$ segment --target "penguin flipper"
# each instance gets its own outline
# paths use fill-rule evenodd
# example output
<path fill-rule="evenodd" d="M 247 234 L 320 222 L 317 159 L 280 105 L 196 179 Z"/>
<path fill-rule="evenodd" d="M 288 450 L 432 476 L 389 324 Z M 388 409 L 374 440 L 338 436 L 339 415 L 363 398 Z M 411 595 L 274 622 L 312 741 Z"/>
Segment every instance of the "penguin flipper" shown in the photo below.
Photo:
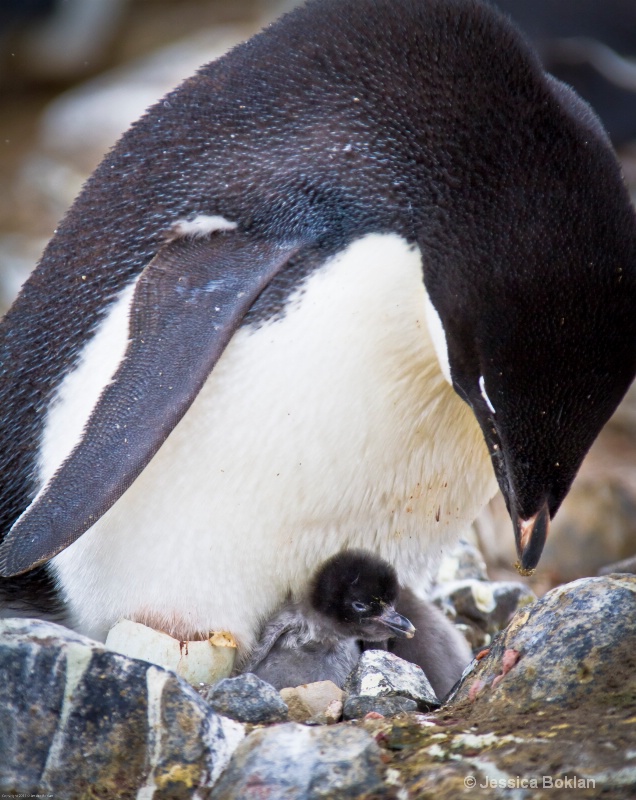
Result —
<path fill-rule="evenodd" d="M 288 649 L 298 649 L 307 626 L 301 615 L 291 606 L 287 608 L 283 608 L 270 619 L 262 630 L 258 641 L 251 651 L 247 660 L 240 668 L 240 672 L 256 672 L 260 666 L 267 658 L 273 649 L 287 646 Z M 289 642 L 285 641 L 289 638 Z"/>
<path fill-rule="evenodd" d="M 27 571 L 58 554 L 91 527 L 134 482 L 193 402 L 221 354 L 257 296 L 304 243 L 298 241 L 278 243 L 234 232 L 216 232 L 204 238 L 183 237 L 167 242 L 141 273 L 134 291 L 130 313 L 128 347 L 118 370 L 102 393 L 88 421 L 79 443 L 13 526 L 0 547 L 0 575 L 10 577 Z"/>

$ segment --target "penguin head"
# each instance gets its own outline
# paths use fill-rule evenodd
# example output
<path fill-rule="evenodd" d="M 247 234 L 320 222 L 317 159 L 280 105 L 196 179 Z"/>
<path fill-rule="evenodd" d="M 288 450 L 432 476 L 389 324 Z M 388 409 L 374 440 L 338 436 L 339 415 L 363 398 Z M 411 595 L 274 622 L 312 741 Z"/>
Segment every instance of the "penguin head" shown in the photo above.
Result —
<path fill-rule="evenodd" d="M 458 248 L 447 247 L 444 270 L 430 269 L 426 285 L 445 335 L 447 375 L 458 395 L 470 405 L 484 434 L 497 479 L 512 519 L 521 571 L 529 572 L 537 566 L 552 518 L 565 497 L 588 449 L 623 397 L 636 373 L 636 274 L 636 220 L 600 123 L 586 104 L 557 80 L 548 79 L 550 114 L 561 118 L 558 134 L 550 126 L 550 116 L 536 122 L 532 142 L 517 143 L 513 180 L 503 177 L 478 241 L 471 235 L 470 201 L 455 219 L 464 244 L 459 264 Z M 533 162 L 550 152 L 551 165 L 532 180 Z"/>
<path fill-rule="evenodd" d="M 310 589 L 309 599 L 312 609 L 325 617 L 343 636 L 359 638 L 368 641 L 384 641 L 392 637 L 411 638 L 416 631 L 409 620 L 396 612 L 394 606 L 399 594 L 399 586 L 395 570 L 385 561 L 365 551 L 359 550 L 348 550 L 337 554 L 325 562 L 314 575 Z"/>

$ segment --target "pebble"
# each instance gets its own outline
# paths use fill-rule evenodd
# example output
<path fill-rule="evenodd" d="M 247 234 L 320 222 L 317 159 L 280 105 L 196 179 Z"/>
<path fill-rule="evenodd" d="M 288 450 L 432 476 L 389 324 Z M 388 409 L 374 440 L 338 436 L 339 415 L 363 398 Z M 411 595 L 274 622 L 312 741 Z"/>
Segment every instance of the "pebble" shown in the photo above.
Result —
<path fill-rule="evenodd" d="M 290 719 L 299 722 L 311 722 L 315 724 L 329 724 L 339 721 L 342 715 L 343 703 L 345 696 L 344 692 L 332 681 L 320 681 L 281 690 L 280 694 L 283 700 L 288 705 Z"/>
<path fill-rule="evenodd" d="M 243 723 L 251 723 L 256 724 L 286 721 L 288 717 L 288 707 L 274 687 L 253 674 L 245 673 L 236 677 L 224 679 L 213 685 L 207 686 L 200 690 L 200 694 L 212 707 L 217 713 Z"/>
<path fill-rule="evenodd" d="M 393 716 L 402 712 L 412 712 L 417 711 L 418 705 L 416 701 L 407 697 L 397 696 L 386 696 L 376 697 L 355 695 L 351 695 L 345 700 L 343 711 L 343 718 L 346 720 L 363 719 L 368 714 L 373 712 L 384 717 Z"/>
<path fill-rule="evenodd" d="M 344 688 L 349 695 L 359 695 L 375 697 L 390 697 L 397 696 L 409 698 L 416 702 L 419 710 L 428 710 L 438 707 L 440 703 L 423 671 L 420 667 L 383 650 L 367 650 L 362 654 L 358 664 L 347 679 Z"/>

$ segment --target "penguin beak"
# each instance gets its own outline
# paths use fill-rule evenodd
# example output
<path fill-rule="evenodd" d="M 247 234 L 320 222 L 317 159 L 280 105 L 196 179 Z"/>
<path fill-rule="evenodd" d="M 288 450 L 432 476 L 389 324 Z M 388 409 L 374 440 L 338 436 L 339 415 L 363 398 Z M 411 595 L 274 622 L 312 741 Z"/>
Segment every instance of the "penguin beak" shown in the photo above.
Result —
<path fill-rule="evenodd" d="M 515 525 L 515 536 L 517 552 L 519 559 L 517 566 L 518 571 L 523 575 L 531 575 L 538 563 L 543 550 L 549 529 L 550 519 L 550 514 L 547 502 L 531 517 L 527 519 L 517 517 Z"/>
<path fill-rule="evenodd" d="M 405 617 L 396 612 L 392 606 L 389 605 L 384 607 L 382 613 L 376 617 L 372 618 L 374 622 L 378 623 L 391 631 L 393 636 L 404 638 L 412 638 L 415 633 L 415 629 L 411 622 Z"/>

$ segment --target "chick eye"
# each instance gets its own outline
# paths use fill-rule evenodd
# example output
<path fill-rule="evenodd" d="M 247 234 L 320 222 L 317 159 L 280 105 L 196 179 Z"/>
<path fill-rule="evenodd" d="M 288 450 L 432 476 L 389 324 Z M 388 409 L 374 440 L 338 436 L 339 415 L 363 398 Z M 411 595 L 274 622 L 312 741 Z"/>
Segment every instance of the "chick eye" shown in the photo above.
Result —
<path fill-rule="evenodd" d="M 367 610 L 367 606 L 359 601 L 355 601 L 352 603 L 352 607 L 356 612 L 361 613 L 365 612 Z"/>

